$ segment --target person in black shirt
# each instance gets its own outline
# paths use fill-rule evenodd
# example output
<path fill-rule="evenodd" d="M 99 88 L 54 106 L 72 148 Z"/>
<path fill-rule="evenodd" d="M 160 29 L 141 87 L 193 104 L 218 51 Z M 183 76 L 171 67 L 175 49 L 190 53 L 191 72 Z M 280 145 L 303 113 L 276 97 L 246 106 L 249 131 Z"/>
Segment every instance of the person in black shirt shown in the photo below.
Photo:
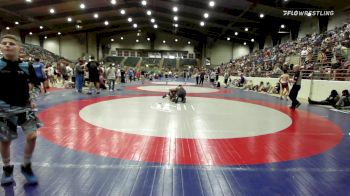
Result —
<path fill-rule="evenodd" d="M 301 89 L 301 85 L 302 77 L 300 72 L 301 66 L 299 65 L 294 65 L 293 69 L 294 73 L 293 82 L 292 80 L 293 85 L 289 95 L 290 100 L 291 98 L 292 104 L 290 107 L 292 109 L 298 108 L 300 105 L 301 104 L 297 99 L 298 94 L 300 89 Z"/>
<path fill-rule="evenodd" d="M 22 107 L 30 107 L 34 108 L 35 104 L 31 101 L 29 92 L 34 86 L 37 80 L 33 66 L 28 63 L 19 60 L 19 53 L 21 44 L 18 38 L 13 35 L 4 35 L 0 37 L 0 49 L 4 56 L 0 61 L 0 100 L 3 104 L 0 107 L 0 111 L 6 111 L 5 104 L 12 108 L 15 106 Z M 28 120 L 34 116 L 29 116 L 26 111 L 25 113 L 21 113 L 11 117 L 4 117 L 0 118 L 1 125 L 2 124 L 0 132 L 4 133 L 11 132 L 16 136 L 12 138 L 0 137 L 1 147 L 1 155 L 3 163 L 3 172 L 1 180 L 1 185 L 8 185 L 14 183 L 13 174 L 13 170 L 14 166 L 10 164 L 10 148 L 11 140 L 17 136 L 17 125 L 21 126 L 23 131 L 26 133 L 26 141 L 24 149 L 24 160 L 21 169 L 22 173 L 30 184 L 36 184 L 38 181 L 31 168 L 31 158 L 35 147 L 37 134 L 36 132 L 37 126 L 30 120 Z"/>
<path fill-rule="evenodd" d="M 336 90 L 332 90 L 329 96 L 329 98 L 328 96 L 325 100 L 319 101 L 315 101 L 309 98 L 308 99 L 309 104 L 327 105 L 331 105 L 333 106 L 338 102 L 340 98 L 338 92 Z"/>
<path fill-rule="evenodd" d="M 89 89 L 88 94 L 92 94 L 92 89 L 94 85 L 96 88 L 96 93 L 99 94 L 100 94 L 100 88 L 99 71 L 99 63 L 95 61 L 93 56 L 92 55 L 91 60 L 86 66 L 87 69 L 89 74 Z"/>
<path fill-rule="evenodd" d="M 182 87 L 184 86 L 180 85 L 176 88 L 176 98 L 174 102 L 177 103 L 179 99 L 180 97 L 181 99 L 181 100 L 184 104 L 186 101 L 186 90 Z"/>

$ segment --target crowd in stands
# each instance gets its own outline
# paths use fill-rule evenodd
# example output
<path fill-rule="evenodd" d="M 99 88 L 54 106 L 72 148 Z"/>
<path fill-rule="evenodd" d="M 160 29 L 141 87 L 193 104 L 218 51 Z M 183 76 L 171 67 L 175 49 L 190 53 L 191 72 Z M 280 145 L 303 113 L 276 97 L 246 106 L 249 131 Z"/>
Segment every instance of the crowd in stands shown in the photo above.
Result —
<path fill-rule="evenodd" d="M 49 51 L 42 48 L 42 47 L 30 44 L 23 44 L 22 46 L 23 50 L 21 54 L 21 58 L 27 60 L 31 60 L 37 58 L 46 63 L 50 63 L 61 62 L 63 61 L 69 63 L 70 61 L 55 54 Z"/>
<path fill-rule="evenodd" d="M 300 59 L 298 63 L 302 65 L 307 70 L 317 70 L 322 73 L 329 72 L 333 69 L 337 69 L 348 70 L 344 72 L 350 73 L 350 58 L 348 57 L 350 45 L 350 23 L 341 27 L 336 28 L 323 33 L 318 34 L 314 33 L 303 38 L 299 38 L 294 41 L 288 41 L 270 48 L 264 48 L 266 49 L 256 51 L 250 54 L 221 65 L 220 68 L 224 71 L 229 70 L 232 75 L 242 73 L 246 76 L 273 77 L 277 77 L 283 73 L 283 70 L 291 70 L 292 65 L 290 64 L 292 56 L 296 56 Z"/>
<path fill-rule="evenodd" d="M 164 61 L 163 67 L 169 69 L 175 69 L 176 67 L 176 59 L 171 59 L 165 58 Z"/>
<path fill-rule="evenodd" d="M 124 64 L 125 66 L 136 67 L 138 62 L 140 59 L 139 57 L 129 57 L 125 60 Z"/>
<path fill-rule="evenodd" d="M 146 65 L 149 66 L 159 66 L 159 65 L 161 58 L 143 58 L 142 63 L 141 67 L 142 66 L 145 67 Z"/>

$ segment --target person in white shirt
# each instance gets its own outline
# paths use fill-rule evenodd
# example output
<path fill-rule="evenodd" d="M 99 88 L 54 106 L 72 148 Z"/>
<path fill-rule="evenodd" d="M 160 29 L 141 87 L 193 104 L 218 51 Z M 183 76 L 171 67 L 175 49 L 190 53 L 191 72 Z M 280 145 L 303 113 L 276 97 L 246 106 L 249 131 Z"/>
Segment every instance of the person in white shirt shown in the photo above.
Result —
<path fill-rule="evenodd" d="M 115 67 L 111 64 L 110 64 L 108 68 L 106 73 L 108 82 L 109 90 L 110 91 L 114 91 L 116 76 L 116 72 L 117 72 Z"/>
<path fill-rule="evenodd" d="M 308 54 L 308 51 L 306 47 L 304 47 L 300 54 L 301 56 L 301 64 L 302 66 L 305 62 L 306 58 Z"/>

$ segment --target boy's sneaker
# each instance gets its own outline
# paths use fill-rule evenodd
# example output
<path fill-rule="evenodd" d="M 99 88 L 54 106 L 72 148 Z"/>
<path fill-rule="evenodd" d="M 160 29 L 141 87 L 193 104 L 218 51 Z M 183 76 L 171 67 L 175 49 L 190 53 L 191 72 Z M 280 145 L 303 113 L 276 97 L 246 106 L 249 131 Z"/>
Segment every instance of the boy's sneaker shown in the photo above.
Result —
<path fill-rule="evenodd" d="M 21 171 L 24 176 L 29 184 L 36 184 L 38 183 L 38 179 L 37 178 L 33 172 L 31 168 L 31 164 L 27 164 L 26 166 L 21 165 Z"/>
<path fill-rule="evenodd" d="M 1 179 L 1 185 L 4 186 L 12 184 L 14 182 L 13 175 L 13 170 L 14 166 L 12 165 L 8 166 L 4 166 L 3 169 L 3 173 Z"/>

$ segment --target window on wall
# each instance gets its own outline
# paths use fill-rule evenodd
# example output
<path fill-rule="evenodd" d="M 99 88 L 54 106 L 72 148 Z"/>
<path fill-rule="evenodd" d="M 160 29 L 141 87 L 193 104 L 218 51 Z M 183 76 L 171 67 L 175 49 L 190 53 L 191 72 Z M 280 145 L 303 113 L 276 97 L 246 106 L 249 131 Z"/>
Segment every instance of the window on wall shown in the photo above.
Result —
<path fill-rule="evenodd" d="M 129 51 L 124 51 L 124 56 L 129 56 Z"/>
<path fill-rule="evenodd" d="M 191 52 L 188 56 L 188 58 L 193 59 L 194 57 L 194 56 Z"/>
<path fill-rule="evenodd" d="M 135 51 L 130 51 L 130 56 L 133 57 L 135 56 Z"/>
<path fill-rule="evenodd" d="M 123 52 L 120 50 L 118 50 L 118 56 L 123 56 Z"/>
<path fill-rule="evenodd" d="M 137 53 L 137 57 L 141 57 L 141 52 L 135 52 Z"/>

